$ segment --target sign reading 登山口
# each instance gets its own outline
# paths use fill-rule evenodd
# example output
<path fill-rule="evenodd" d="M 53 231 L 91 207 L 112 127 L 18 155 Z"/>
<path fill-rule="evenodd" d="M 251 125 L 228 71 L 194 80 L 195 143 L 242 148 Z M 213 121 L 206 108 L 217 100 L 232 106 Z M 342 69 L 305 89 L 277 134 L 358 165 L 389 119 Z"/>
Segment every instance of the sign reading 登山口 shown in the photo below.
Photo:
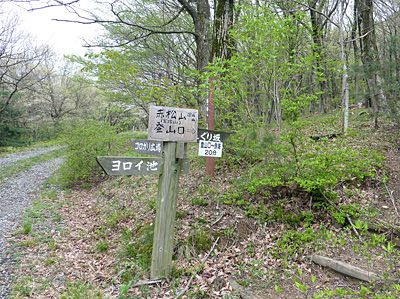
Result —
<path fill-rule="evenodd" d="M 193 109 L 187 109 L 157 106 L 150 106 L 149 113 L 148 138 L 153 140 L 172 141 L 196 142 L 197 138 L 198 122 L 198 111 Z"/>

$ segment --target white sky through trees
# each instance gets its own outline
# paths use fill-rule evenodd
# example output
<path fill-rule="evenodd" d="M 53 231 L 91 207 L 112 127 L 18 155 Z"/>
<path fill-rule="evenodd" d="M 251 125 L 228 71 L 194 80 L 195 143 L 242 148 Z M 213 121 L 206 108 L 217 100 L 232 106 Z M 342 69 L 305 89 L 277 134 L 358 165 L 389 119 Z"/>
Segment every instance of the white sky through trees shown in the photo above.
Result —
<path fill-rule="evenodd" d="M 39 10 L 27 11 L 30 7 L 19 3 L 11 3 L 1 3 L 1 13 L 0 18 L 8 17 L 12 14 L 18 15 L 20 22 L 20 30 L 30 34 L 35 41 L 39 44 L 48 44 L 57 54 L 62 55 L 72 54 L 81 55 L 86 53 L 88 49 L 83 47 L 85 40 L 92 41 L 101 34 L 101 29 L 99 25 L 88 25 L 51 20 L 55 18 L 62 19 L 72 19 L 75 17 L 62 7 L 53 7 Z"/>

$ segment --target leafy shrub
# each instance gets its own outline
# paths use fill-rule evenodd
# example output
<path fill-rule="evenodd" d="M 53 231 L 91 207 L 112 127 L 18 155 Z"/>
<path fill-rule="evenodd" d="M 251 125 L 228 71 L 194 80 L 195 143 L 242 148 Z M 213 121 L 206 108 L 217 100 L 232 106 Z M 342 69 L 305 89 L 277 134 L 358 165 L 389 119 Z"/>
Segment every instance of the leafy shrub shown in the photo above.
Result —
<path fill-rule="evenodd" d="M 89 121 L 80 121 L 67 127 L 63 133 L 62 140 L 67 146 L 66 155 L 66 160 L 60 170 L 60 181 L 63 186 L 69 187 L 78 182 L 82 181 L 86 181 L 95 174 L 99 174 L 101 170 L 96 161 L 96 156 L 102 156 L 111 154 L 112 151 L 117 151 L 117 149 L 122 147 L 122 138 L 119 138 L 113 127 L 105 123 L 91 120 Z"/>
<path fill-rule="evenodd" d="M 267 136 L 266 129 L 250 128 L 237 132 L 229 148 L 234 156 L 229 160 L 244 167 L 244 163 L 250 164 L 247 172 L 242 172 L 239 180 L 235 181 L 229 191 L 222 195 L 222 201 L 227 204 L 235 204 L 243 207 L 249 215 L 262 221 L 268 221 L 275 220 L 265 216 L 264 210 L 260 204 L 268 199 L 282 199 L 296 197 L 304 198 L 307 194 L 312 195 L 314 199 L 320 199 L 322 204 L 325 197 L 335 198 L 335 186 L 343 182 L 361 182 L 368 178 L 375 178 L 378 170 L 382 166 L 383 156 L 375 150 L 353 145 L 351 136 L 331 140 L 327 139 L 322 139 L 317 142 L 308 137 L 305 132 L 310 125 L 305 122 L 295 122 L 289 128 L 285 128 L 279 137 L 270 137 L 267 142 L 261 136 Z M 281 219 L 285 222 L 299 222 L 294 219 Z M 330 119 L 328 125 L 332 124 Z M 318 201 L 314 201 L 316 205 Z"/>
<path fill-rule="evenodd" d="M 0 124 L 0 146 L 21 146 L 26 145 L 29 143 L 23 138 L 28 131 L 26 128 L 19 127 L 15 126 L 11 126 L 7 124 Z"/>
<path fill-rule="evenodd" d="M 15 107 L 11 106 L 7 106 L 5 110 L 1 113 L 0 122 L 0 146 L 20 146 L 28 144 L 24 137 L 27 131 L 27 129 L 21 125 L 21 123 L 17 120 L 22 116 L 23 111 Z"/>

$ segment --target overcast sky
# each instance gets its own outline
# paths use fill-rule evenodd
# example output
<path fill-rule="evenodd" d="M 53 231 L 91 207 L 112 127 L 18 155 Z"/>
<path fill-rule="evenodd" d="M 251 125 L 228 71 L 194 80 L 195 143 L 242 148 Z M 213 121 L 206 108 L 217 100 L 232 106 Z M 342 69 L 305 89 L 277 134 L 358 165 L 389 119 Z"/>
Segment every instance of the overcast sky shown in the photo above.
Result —
<path fill-rule="evenodd" d="M 62 22 L 51 20 L 54 18 L 66 19 L 71 17 L 64 7 L 56 7 L 32 11 L 28 11 L 23 7 L 14 3 L 7 3 L 9 4 L 4 4 L 3 11 L 12 11 L 20 16 L 21 28 L 24 31 L 28 32 L 40 43 L 44 43 L 50 45 L 53 50 L 60 55 L 67 54 L 73 54 L 82 55 L 89 50 L 83 47 L 84 43 L 84 39 L 89 40 L 94 40 L 95 37 L 101 34 L 101 28 L 97 25 L 88 25 Z"/>

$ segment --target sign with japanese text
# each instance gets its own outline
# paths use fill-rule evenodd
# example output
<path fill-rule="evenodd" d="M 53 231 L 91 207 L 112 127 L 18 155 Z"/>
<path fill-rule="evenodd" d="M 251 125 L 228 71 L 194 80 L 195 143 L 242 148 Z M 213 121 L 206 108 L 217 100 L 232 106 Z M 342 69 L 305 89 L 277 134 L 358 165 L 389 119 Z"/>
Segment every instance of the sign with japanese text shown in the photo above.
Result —
<path fill-rule="evenodd" d="M 107 156 L 105 157 L 97 157 L 97 161 L 103 169 L 108 175 L 141 175 L 160 174 L 162 167 L 162 158 L 148 158 L 126 157 L 117 157 Z"/>
<path fill-rule="evenodd" d="M 212 157 L 222 157 L 222 155 L 223 143 L 221 142 L 209 141 L 199 140 L 198 154 L 199 156 Z"/>
<path fill-rule="evenodd" d="M 153 155 L 161 155 L 162 153 L 163 144 L 161 141 L 147 140 L 133 140 L 133 147 L 135 151 L 135 152 L 144 154 Z"/>
<path fill-rule="evenodd" d="M 225 142 L 226 138 L 227 140 L 231 134 L 234 134 L 230 132 L 219 131 L 203 129 L 198 129 L 198 140 L 210 141 L 219 142 Z"/>
<path fill-rule="evenodd" d="M 148 138 L 153 140 L 172 141 L 195 142 L 197 141 L 198 120 L 198 111 L 193 109 L 187 109 L 157 106 L 150 106 L 149 111 Z"/>

